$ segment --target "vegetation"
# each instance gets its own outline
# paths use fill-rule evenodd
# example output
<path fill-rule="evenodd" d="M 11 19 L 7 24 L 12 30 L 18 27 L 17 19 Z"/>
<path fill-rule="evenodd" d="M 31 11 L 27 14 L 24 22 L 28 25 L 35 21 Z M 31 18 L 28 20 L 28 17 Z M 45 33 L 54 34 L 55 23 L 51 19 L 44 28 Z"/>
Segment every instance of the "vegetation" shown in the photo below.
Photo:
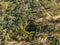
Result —
<path fill-rule="evenodd" d="M 57 16 L 60 15 L 60 3 L 59 5 L 60 1 L 58 0 L 58 3 L 57 0 L 0 0 L 0 34 L 3 38 L 1 40 L 2 44 L 1 42 L 1 45 L 17 45 L 17 44 L 22 45 L 46 45 L 44 44 L 51 45 L 60 45 L 60 16 L 58 19 L 56 18 L 57 19 L 52 18 L 55 16 L 59 17 Z M 50 19 L 46 19 L 47 15 L 48 17 L 50 14 L 51 18 L 47 17 Z M 13 44 L 12 43 L 10 44 L 11 43 L 8 44 L 8 42 L 12 42 L 15 41 L 15 43 Z M 42 19 L 40 20 L 37 19 Z M 36 21 L 37 20 L 38 20 L 38 22 Z"/>

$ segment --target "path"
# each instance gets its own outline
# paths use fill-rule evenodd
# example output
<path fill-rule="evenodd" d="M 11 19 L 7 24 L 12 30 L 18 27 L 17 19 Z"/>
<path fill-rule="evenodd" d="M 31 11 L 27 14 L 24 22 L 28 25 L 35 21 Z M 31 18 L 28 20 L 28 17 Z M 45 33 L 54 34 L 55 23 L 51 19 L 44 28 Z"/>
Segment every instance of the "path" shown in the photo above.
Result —
<path fill-rule="evenodd" d="M 50 19 L 55 19 L 55 20 L 59 18 L 60 18 L 60 15 L 59 15 L 52 17 L 51 14 L 49 14 L 47 10 L 41 5 L 41 4 L 40 2 L 41 7 L 45 12 L 47 15 L 45 18 L 45 19 L 49 20 Z M 37 22 L 38 22 L 43 20 L 44 18 L 40 18 L 36 20 L 34 21 Z"/>

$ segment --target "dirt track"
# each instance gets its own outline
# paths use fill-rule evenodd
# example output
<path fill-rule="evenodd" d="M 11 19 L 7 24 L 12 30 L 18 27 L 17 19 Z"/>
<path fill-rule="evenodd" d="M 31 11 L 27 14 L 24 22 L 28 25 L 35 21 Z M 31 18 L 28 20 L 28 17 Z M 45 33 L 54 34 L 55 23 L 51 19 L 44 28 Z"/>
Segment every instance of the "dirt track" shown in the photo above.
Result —
<path fill-rule="evenodd" d="M 60 15 L 59 15 L 52 17 L 51 14 L 49 14 L 47 10 L 41 5 L 41 4 L 40 2 L 41 7 L 45 12 L 47 16 L 46 15 L 45 19 L 49 20 L 50 19 L 58 20 L 56 19 L 60 18 Z M 40 18 L 34 21 L 38 22 L 44 19 L 44 18 Z"/>

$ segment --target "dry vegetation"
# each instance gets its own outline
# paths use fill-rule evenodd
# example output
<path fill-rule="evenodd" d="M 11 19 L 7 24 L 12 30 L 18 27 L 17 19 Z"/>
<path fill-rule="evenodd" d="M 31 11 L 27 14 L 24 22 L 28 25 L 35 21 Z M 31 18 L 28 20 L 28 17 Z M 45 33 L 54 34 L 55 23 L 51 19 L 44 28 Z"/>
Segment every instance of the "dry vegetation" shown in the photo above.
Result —
<path fill-rule="evenodd" d="M 60 45 L 60 0 L 0 0 L 0 45 Z"/>

